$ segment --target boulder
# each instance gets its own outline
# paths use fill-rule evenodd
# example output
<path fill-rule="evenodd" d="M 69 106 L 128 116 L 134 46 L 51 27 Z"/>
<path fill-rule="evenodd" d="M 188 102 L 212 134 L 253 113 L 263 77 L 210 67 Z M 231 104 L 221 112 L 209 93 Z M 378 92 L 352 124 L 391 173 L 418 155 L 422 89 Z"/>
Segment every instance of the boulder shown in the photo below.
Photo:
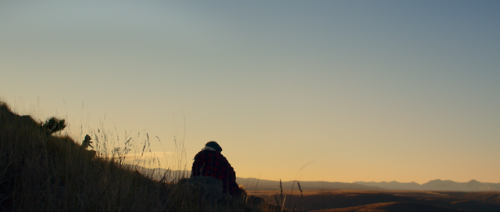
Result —
<path fill-rule="evenodd" d="M 230 196 L 227 194 L 223 193 L 223 185 L 221 180 L 212 177 L 204 176 L 197 176 L 181 180 L 180 183 L 187 187 L 201 196 L 201 198 L 209 202 L 216 202 L 224 199 Z"/>

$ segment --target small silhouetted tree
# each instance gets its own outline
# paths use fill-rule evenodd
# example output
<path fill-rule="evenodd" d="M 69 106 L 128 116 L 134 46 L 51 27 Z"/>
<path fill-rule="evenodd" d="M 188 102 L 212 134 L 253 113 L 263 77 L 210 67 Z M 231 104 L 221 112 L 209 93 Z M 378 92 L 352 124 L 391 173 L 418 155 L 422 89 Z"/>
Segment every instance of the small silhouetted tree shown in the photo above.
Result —
<path fill-rule="evenodd" d="M 66 127 L 65 120 L 63 119 L 60 120 L 54 117 L 52 117 L 48 119 L 42 125 L 42 129 L 46 131 L 47 135 L 50 135 L 54 133 L 62 130 Z"/>

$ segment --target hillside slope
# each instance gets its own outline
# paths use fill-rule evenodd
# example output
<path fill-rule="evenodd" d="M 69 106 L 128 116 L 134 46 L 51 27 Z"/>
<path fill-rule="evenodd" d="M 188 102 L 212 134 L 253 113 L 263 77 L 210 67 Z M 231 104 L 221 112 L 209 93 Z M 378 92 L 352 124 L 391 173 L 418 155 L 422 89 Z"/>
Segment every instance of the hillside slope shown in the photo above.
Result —
<path fill-rule="evenodd" d="M 161 182 L 149 179 L 138 172 L 126 169 L 112 160 L 98 157 L 83 148 L 68 136 L 52 136 L 41 128 L 41 124 L 36 122 L 30 116 L 20 116 L 12 112 L 6 104 L 0 102 L 0 211 L 27 211 L 42 210 L 51 211 L 55 210 L 76 211 L 189 211 L 215 210 L 220 211 L 251 211 L 268 210 L 269 206 L 264 203 L 253 206 L 240 197 L 217 202 L 207 202 L 205 197 L 199 195 L 198 188 L 179 183 Z"/>

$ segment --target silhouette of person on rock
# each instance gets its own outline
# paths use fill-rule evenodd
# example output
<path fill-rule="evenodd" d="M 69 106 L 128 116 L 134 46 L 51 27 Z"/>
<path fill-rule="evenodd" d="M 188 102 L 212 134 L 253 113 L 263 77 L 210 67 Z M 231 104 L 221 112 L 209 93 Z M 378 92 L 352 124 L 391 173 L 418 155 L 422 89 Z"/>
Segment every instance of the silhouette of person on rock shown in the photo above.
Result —
<path fill-rule="evenodd" d="M 217 142 L 211 141 L 207 142 L 205 146 L 194 158 L 191 175 L 192 177 L 199 176 L 207 176 L 215 178 L 221 180 L 223 185 L 223 192 L 228 193 L 235 197 L 239 196 L 243 193 L 236 182 L 235 171 L 228 161 L 221 153 L 222 149 Z"/>
<path fill-rule="evenodd" d="M 82 143 L 81 148 L 86 149 L 89 147 L 95 148 L 90 144 L 92 144 L 91 137 L 87 134 L 85 137 L 84 141 L 82 141 Z"/>

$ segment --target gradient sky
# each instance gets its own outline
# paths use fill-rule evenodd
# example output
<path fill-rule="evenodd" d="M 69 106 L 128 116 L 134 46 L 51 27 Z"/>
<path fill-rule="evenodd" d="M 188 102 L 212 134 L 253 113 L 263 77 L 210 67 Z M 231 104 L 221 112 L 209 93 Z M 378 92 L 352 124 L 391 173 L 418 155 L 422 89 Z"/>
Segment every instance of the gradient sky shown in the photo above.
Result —
<path fill-rule="evenodd" d="M 185 144 L 186 167 L 190 168 L 194 155 L 210 140 L 218 141 L 238 177 L 255 177 L 272 180 L 377 181 L 425 182 L 436 179 L 465 182 L 474 179 L 484 182 L 500 183 L 500 1 L 452 1 L 92 1 L 78 2 L 0 1 L 0 97 L 18 112 L 33 115 L 41 121 L 54 114 L 70 122 L 66 132 L 79 140 L 83 135 L 99 128 L 117 139 L 114 145 L 123 147 L 125 134 L 135 137 L 134 151 L 140 150 L 146 131 L 150 136 L 152 154 L 165 155 L 163 166 L 178 166 L 179 161 L 171 161 L 176 149 L 174 141 Z"/>

